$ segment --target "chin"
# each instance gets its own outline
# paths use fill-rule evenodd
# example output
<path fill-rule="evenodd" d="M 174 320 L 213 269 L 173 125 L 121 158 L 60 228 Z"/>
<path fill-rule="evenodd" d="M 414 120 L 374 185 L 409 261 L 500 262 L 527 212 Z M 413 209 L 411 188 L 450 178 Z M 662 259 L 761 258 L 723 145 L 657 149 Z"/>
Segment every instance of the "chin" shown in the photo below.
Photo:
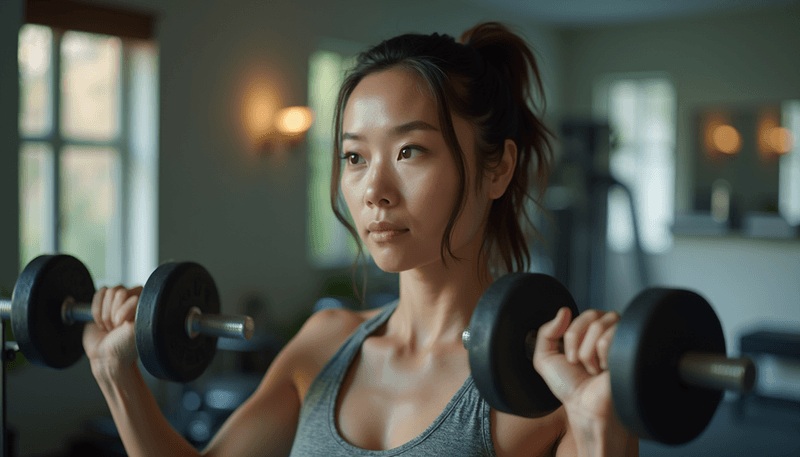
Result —
<path fill-rule="evenodd" d="M 387 259 L 385 255 L 378 257 L 371 254 L 372 258 L 378 268 L 385 272 L 390 273 L 398 273 L 410 269 L 401 262 L 398 262 L 398 259 Z"/>

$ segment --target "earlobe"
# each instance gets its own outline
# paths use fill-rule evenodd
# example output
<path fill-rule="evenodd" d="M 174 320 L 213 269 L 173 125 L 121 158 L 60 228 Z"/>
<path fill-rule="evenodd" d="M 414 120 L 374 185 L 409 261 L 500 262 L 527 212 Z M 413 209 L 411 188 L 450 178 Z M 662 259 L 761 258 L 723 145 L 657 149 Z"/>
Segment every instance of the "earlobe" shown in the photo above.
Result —
<path fill-rule="evenodd" d="M 510 139 L 505 139 L 503 155 L 500 162 L 493 172 L 489 195 L 490 199 L 498 199 L 504 194 L 510 182 L 514 175 L 517 161 L 517 148 L 515 142 Z"/>

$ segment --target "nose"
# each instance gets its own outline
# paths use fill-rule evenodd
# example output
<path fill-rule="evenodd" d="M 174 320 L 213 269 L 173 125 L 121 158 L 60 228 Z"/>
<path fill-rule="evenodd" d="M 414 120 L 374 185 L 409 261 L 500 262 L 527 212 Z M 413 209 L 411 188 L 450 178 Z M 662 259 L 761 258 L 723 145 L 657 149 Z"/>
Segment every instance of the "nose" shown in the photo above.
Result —
<path fill-rule="evenodd" d="M 390 207 L 396 205 L 399 200 L 399 195 L 396 177 L 390 165 L 383 160 L 374 162 L 368 173 L 365 195 L 365 204 L 369 207 Z"/>

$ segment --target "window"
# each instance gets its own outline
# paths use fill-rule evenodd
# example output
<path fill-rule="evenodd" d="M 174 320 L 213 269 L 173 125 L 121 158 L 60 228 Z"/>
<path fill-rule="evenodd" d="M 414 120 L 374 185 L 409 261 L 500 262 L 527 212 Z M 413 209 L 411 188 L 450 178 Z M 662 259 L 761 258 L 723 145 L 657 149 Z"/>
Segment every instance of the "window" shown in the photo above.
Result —
<path fill-rule="evenodd" d="M 324 49 L 316 52 L 309 59 L 309 104 L 317 118 L 308 133 L 309 151 L 309 171 L 308 194 L 309 203 L 308 220 L 308 251 L 311 264 L 319 268 L 332 268 L 350 265 L 356 259 L 357 245 L 350 234 L 335 217 L 330 206 L 330 185 L 332 169 L 333 140 L 334 136 L 332 129 L 338 92 L 346 72 L 355 64 L 354 52 L 335 52 L 327 49 L 356 49 L 355 45 L 330 42 Z"/>
<path fill-rule="evenodd" d="M 792 149 L 780 158 L 779 197 L 779 203 L 780 213 L 789 224 L 796 226 L 800 225 L 800 178 L 800 131 L 800 100 L 790 100 L 783 103 L 782 110 L 783 126 L 793 133 Z"/>
<path fill-rule="evenodd" d="M 633 196 L 634 206 L 639 221 L 641 246 L 646 252 L 653 253 L 663 252 L 671 247 L 672 241 L 671 227 L 674 216 L 675 149 L 676 131 L 676 102 L 674 87 L 665 75 L 612 75 L 602 79 L 594 88 L 594 112 L 599 118 L 608 119 L 616 143 L 610 153 L 609 164 L 611 175 L 629 187 Z M 619 189 L 612 189 L 609 195 L 607 242 L 611 249 L 619 253 L 633 249 L 634 236 L 627 196 Z"/>
<path fill-rule="evenodd" d="M 42 253 L 61 252 L 75 255 L 86 264 L 97 283 L 144 282 L 156 265 L 156 133 L 157 129 L 156 46 L 150 42 L 129 40 L 114 36 L 63 30 L 28 23 L 21 28 L 19 36 L 20 111 L 19 115 L 20 153 L 20 257 L 23 266 Z"/>

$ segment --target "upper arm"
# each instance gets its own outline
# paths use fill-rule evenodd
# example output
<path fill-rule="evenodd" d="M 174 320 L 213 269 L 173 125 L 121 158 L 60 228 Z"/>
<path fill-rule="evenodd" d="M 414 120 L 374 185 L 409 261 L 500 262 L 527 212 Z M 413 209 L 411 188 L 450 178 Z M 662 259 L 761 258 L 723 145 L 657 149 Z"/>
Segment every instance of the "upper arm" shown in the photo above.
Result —
<path fill-rule="evenodd" d="M 271 364 L 261 383 L 251 397 L 236 410 L 225 422 L 204 452 L 205 456 L 256 456 L 287 456 L 290 452 L 297 426 L 302 400 L 297 384 L 297 379 L 316 375 L 313 368 L 319 366 L 322 359 L 327 360 L 332 354 L 329 349 L 333 340 L 341 339 L 331 334 L 336 332 L 345 334 L 350 326 L 346 319 L 342 319 L 338 309 L 314 314 L 309 318 L 295 337 L 288 343 Z M 319 344 L 323 339 L 327 339 L 327 345 Z"/>
<path fill-rule="evenodd" d="M 538 418 L 527 418 L 505 413 L 492 409 L 491 413 L 492 439 L 495 452 L 498 457 L 515 456 L 552 456 L 559 439 L 563 435 L 565 418 L 561 408 L 546 416 Z"/>
<path fill-rule="evenodd" d="M 289 454 L 294 436 L 301 403 L 291 376 L 294 352 L 290 342 L 281 352 L 272 363 L 256 391 L 227 419 L 208 446 L 202 455 L 213 456 L 233 455 L 242 456 L 258 455 L 269 456 L 285 456 Z"/>

